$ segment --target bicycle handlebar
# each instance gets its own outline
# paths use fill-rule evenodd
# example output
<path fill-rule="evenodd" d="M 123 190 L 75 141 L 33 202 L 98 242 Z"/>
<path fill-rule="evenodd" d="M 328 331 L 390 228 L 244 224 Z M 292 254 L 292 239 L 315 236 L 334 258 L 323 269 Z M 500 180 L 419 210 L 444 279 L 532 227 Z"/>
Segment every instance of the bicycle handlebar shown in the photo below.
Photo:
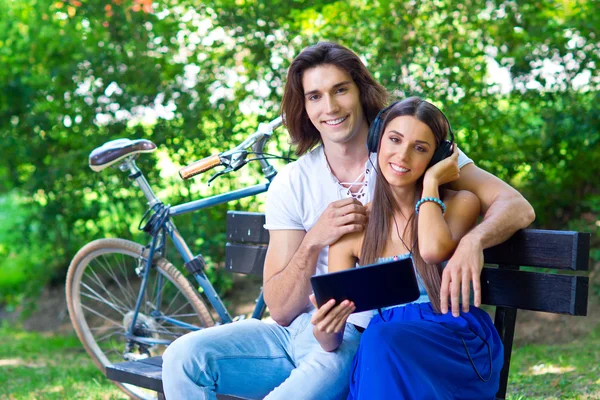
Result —
<path fill-rule="evenodd" d="M 221 165 L 221 160 L 220 155 L 213 155 L 197 161 L 184 167 L 179 170 L 180 177 L 184 180 L 188 179 L 194 176 L 209 170 L 217 166 Z"/>
<path fill-rule="evenodd" d="M 196 161 L 180 169 L 179 174 L 182 179 L 185 180 L 211 169 L 217 166 L 222 165 L 231 166 L 243 162 L 247 154 L 244 150 L 250 147 L 256 153 L 261 153 L 266 142 L 270 137 L 275 129 L 282 125 L 283 118 L 280 116 L 268 123 L 261 123 L 258 128 L 257 131 L 237 146 L 231 150 Z M 272 166 L 265 160 L 260 160 L 263 171 L 267 175 L 271 174 Z"/>

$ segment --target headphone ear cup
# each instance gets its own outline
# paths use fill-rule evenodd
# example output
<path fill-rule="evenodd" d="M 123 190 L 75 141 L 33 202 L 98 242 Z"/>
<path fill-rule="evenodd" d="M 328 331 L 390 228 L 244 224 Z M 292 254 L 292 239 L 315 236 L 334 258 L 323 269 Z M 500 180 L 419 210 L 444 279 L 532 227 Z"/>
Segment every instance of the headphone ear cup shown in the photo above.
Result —
<path fill-rule="evenodd" d="M 368 151 L 373 153 L 377 152 L 378 148 L 379 138 L 379 134 L 381 127 L 382 122 L 378 115 L 369 128 L 368 136 L 367 141 L 367 145 Z"/>
<path fill-rule="evenodd" d="M 384 114 L 389 110 L 396 104 L 400 102 L 400 100 L 394 102 L 380 111 L 378 113 L 372 123 L 370 124 L 368 133 L 367 142 L 367 147 L 369 152 L 375 153 L 378 151 L 378 147 L 383 125 L 384 124 L 383 119 Z"/>
<path fill-rule="evenodd" d="M 450 157 L 453 153 L 453 142 L 446 140 L 444 142 L 442 159 L 444 159 Z"/>
<path fill-rule="evenodd" d="M 428 166 L 428 168 L 434 165 L 438 162 L 452 155 L 453 151 L 453 143 L 449 141 L 445 140 L 440 145 L 436 150 Z"/>

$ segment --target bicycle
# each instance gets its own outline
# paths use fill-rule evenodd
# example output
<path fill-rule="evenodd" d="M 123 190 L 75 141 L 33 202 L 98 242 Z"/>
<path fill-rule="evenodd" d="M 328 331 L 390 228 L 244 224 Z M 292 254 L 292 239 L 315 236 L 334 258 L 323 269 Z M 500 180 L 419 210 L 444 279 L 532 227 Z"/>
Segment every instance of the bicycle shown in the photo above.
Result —
<path fill-rule="evenodd" d="M 174 206 L 165 205 L 156 196 L 135 161 L 138 155 L 156 150 L 156 145 L 148 140 L 119 139 L 108 142 L 92 151 L 89 158 L 89 166 L 97 172 L 111 166 L 117 166 L 121 171 L 130 173 L 129 179 L 135 181 L 148 201 L 148 209 L 138 227 L 151 235 L 150 243 L 144 246 L 138 243 L 122 239 L 97 239 L 83 246 L 74 257 L 67 272 L 66 295 L 70 319 L 82 344 L 95 363 L 104 373 L 107 365 L 125 360 L 129 361 L 163 354 L 164 350 L 174 339 L 188 332 L 234 321 L 205 274 L 206 263 L 201 255 L 194 256 L 171 219 L 175 216 L 265 192 L 277 172 L 268 160 L 273 158 L 290 159 L 262 152 L 265 144 L 282 121 L 281 117 L 260 126 L 257 131 L 233 149 L 195 162 L 181 169 L 179 173 L 184 180 L 222 165 L 226 168 L 217 172 L 209 179 L 209 183 L 221 175 L 238 170 L 251 161 L 258 161 L 267 182 L 260 184 Z M 187 271 L 194 277 L 201 289 L 202 294 L 164 257 L 168 237 L 182 257 Z M 151 393 L 131 385 L 115 383 L 122 391 L 135 398 L 154 398 Z M 261 319 L 266 308 L 261 290 L 251 317 Z M 215 312 L 210 313 L 207 301 Z"/>

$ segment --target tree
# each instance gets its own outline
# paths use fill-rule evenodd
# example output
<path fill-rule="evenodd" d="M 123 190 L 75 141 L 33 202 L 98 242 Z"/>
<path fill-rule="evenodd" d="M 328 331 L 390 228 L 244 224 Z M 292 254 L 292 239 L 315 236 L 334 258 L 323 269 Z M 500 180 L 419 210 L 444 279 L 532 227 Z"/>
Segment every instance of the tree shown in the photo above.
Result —
<path fill-rule="evenodd" d="M 27 211 L 0 252 L 6 261 L 18 258 L 36 274 L 35 287 L 49 275 L 61 281 L 69 260 L 82 243 L 98 236 L 136 236 L 136 223 L 144 209 L 139 196 L 122 175 L 111 173 L 94 174 L 84 166 L 90 150 L 115 137 L 147 137 L 159 145 L 160 151 L 139 161 L 150 180 L 172 204 L 241 185 L 234 179 L 218 181 L 209 191 L 201 184 L 182 183 L 173 177 L 177 166 L 231 147 L 261 122 L 277 116 L 288 63 L 304 47 L 320 40 L 338 41 L 358 52 L 375 76 L 397 97 L 418 95 L 432 100 L 449 115 L 461 148 L 481 166 L 520 189 L 535 206 L 538 226 L 591 230 L 599 237 L 600 196 L 596 178 L 600 173 L 598 143 L 600 136 L 598 85 L 600 81 L 596 67 L 600 53 L 597 35 L 600 20 L 593 1 L 564 2 L 436 1 L 256 1 L 216 0 L 209 5 L 202 1 L 132 0 L 33 0 L 27 3 L 11 0 L 0 4 L 0 159 L 0 193 L 10 193 Z M 220 258 L 223 207 L 176 220 L 185 237 L 198 237 L 197 242 Z M 279 133 L 272 150 L 287 151 L 287 137 Z M 251 173 L 238 178 L 248 183 L 254 179 Z M 260 203 L 244 202 L 243 207 L 258 207 Z"/>

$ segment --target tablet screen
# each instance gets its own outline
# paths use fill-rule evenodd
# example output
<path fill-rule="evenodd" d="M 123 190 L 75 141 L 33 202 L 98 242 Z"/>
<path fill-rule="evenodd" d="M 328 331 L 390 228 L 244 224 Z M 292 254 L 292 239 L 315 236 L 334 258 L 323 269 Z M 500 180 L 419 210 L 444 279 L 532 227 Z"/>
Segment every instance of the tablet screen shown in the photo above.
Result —
<path fill-rule="evenodd" d="M 408 258 L 399 260 L 360 267 L 311 277 L 311 282 L 317 303 L 319 307 L 331 299 L 335 299 L 337 304 L 345 300 L 352 300 L 356 307 L 355 313 L 375 309 L 408 303 L 417 300 L 420 294 L 412 258 Z"/>

